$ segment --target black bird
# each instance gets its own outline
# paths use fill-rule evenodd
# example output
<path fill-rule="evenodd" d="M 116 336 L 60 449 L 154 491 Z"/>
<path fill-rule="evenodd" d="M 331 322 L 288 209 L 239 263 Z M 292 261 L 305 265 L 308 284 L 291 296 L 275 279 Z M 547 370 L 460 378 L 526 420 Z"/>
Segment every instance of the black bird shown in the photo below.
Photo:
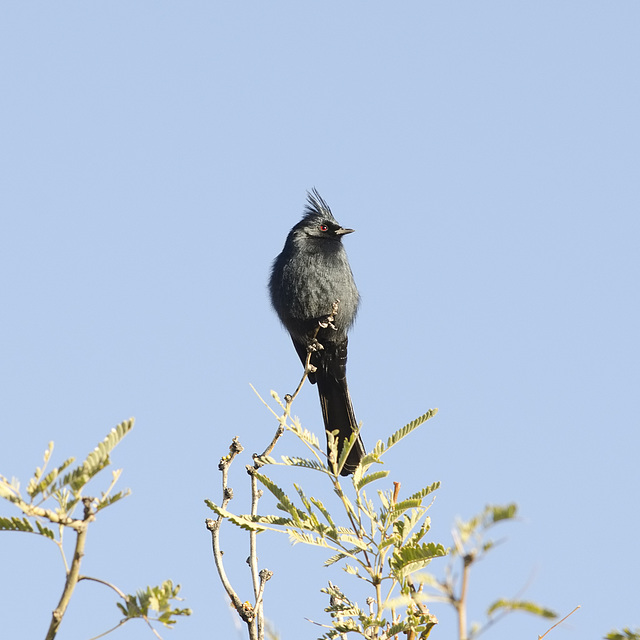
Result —
<path fill-rule="evenodd" d="M 329 207 L 314 188 L 307 196 L 307 203 L 302 220 L 293 227 L 288 235 L 283 249 L 273 264 L 269 287 L 272 304 L 281 321 L 290 334 L 295 348 L 303 364 L 306 363 L 309 348 L 314 346 L 314 336 L 321 347 L 312 350 L 310 363 L 317 369 L 308 376 L 311 383 L 317 384 L 326 431 L 339 431 L 339 456 L 344 442 L 358 427 L 346 381 L 347 333 L 354 321 L 359 303 L 359 295 L 342 241 L 343 236 L 354 231 L 340 226 L 333 216 Z M 351 475 L 366 452 L 359 435 L 346 460 L 340 475 Z M 331 321 L 332 309 L 337 300 L 337 311 Z"/>

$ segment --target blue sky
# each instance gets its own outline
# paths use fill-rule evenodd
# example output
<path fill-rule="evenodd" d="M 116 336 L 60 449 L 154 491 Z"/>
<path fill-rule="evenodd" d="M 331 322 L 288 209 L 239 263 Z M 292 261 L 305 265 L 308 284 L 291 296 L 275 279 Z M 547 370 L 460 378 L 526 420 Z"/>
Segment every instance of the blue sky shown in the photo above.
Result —
<path fill-rule="evenodd" d="M 506 540 L 471 578 L 470 619 L 478 619 L 492 599 L 522 594 L 564 614 L 583 605 L 551 638 L 600 638 L 612 628 L 640 624 L 637 596 L 638 458 L 640 183 L 640 5 L 632 0 L 540 2 L 253 2 L 5 3 L 0 10 L 0 290 L 3 302 L 0 369 L 0 473 L 27 481 L 50 439 L 56 442 L 56 460 L 87 454 L 117 422 L 135 415 L 137 427 L 112 456 L 133 496 L 104 513 L 91 532 L 83 572 L 112 581 L 128 592 L 168 577 L 179 583 L 194 615 L 164 637 L 240 637 L 213 567 L 203 499 L 220 500 L 218 460 L 236 434 L 249 452 L 263 449 L 276 425 L 248 386 L 252 382 L 261 393 L 292 391 L 301 371 L 294 351 L 265 294 L 269 266 L 304 207 L 305 191 L 316 186 L 341 223 L 358 231 L 344 240 L 363 302 L 350 342 L 349 383 L 367 447 L 433 406 L 441 412 L 387 461 L 407 494 L 438 479 L 443 483 L 431 512 L 433 540 L 447 544 L 454 517 L 469 517 L 489 503 L 518 502 L 522 520 L 503 529 Z M 62 567 L 55 548 L 34 537 L 4 533 L 0 547 L 5 636 L 43 638 L 61 587 Z M 318 590 L 330 579 L 349 591 L 350 577 L 321 568 L 323 556 L 283 539 L 262 541 L 260 563 L 276 572 L 266 595 L 266 613 L 285 639 L 318 637 L 304 617 L 319 619 L 325 602 Z M 58 637 L 88 639 L 119 620 L 111 595 L 95 585 L 81 585 Z M 547 630 L 546 622 L 515 614 L 486 634 L 487 638 L 535 637 Z M 232 530 L 223 542 L 237 588 L 249 599 L 243 536 Z M 306 427 L 321 431 L 317 391 L 308 386 L 294 407 Z M 235 468 L 236 510 L 247 511 L 243 463 Z M 432 637 L 454 638 L 453 618 L 434 605 L 441 624 Z M 132 622 L 113 637 L 146 637 Z M 291 438 L 283 441 L 280 453 L 299 451 Z M 281 473 L 278 480 L 290 488 L 294 477 Z M 315 488 L 315 478 L 294 479 Z"/>

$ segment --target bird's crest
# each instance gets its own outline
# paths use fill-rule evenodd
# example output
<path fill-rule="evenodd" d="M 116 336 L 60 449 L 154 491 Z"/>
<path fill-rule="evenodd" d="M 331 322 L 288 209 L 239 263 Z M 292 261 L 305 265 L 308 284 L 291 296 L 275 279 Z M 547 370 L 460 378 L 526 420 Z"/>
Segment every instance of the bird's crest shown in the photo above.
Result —
<path fill-rule="evenodd" d="M 312 190 L 307 192 L 307 203 L 304 212 L 304 218 L 312 217 L 316 216 L 335 220 L 329 206 L 320 195 L 315 187 Z"/>

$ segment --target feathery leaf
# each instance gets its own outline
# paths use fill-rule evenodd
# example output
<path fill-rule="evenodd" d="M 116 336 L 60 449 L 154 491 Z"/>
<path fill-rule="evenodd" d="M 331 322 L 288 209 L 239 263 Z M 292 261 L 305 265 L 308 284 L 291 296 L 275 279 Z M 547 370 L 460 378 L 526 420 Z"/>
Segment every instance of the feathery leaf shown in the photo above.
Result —
<path fill-rule="evenodd" d="M 21 531 L 34 533 L 35 532 L 32 525 L 29 520 L 25 517 L 21 518 L 15 517 L 8 518 L 0 517 L 0 530 L 11 531 Z"/>
<path fill-rule="evenodd" d="M 497 611 L 501 610 L 518 611 L 524 611 L 545 618 L 556 618 L 558 614 L 549 609 L 543 607 L 533 602 L 502 599 L 499 599 L 490 606 L 487 611 L 488 616 L 490 616 Z"/>
<path fill-rule="evenodd" d="M 428 543 L 412 547 L 406 546 L 396 549 L 390 562 L 392 569 L 395 571 L 399 578 L 403 578 L 415 571 L 423 568 L 428 565 L 433 558 L 446 556 L 446 549 L 440 544 Z"/>
<path fill-rule="evenodd" d="M 381 470 L 365 475 L 356 482 L 356 490 L 359 491 L 364 487 L 370 483 L 380 479 L 385 478 L 390 474 L 390 470 Z"/>
<path fill-rule="evenodd" d="M 385 452 L 387 451 L 405 437 L 419 426 L 437 414 L 438 409 L 432 409 L 427 412 L 398 430 L 388 438 L 385 450 Z"/>

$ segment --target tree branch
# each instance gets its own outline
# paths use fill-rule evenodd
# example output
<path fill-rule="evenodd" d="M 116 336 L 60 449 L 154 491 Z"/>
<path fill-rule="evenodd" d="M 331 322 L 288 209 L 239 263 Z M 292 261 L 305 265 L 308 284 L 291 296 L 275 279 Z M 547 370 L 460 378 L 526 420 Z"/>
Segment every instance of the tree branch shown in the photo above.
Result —
<path fill-rule="evenodd" d="M 220 548 L 220 528 L 222 521 L 222 516 L 218 516 L 216 520 L 208 519 L 205 522 L 207 529 L 211 532 L 213 552 L 216 567 L 222 583 L 235 609 L 251 631 L 251 623 L 254 617 L 254 613 L 253 609 L 244 605 L 233 588 L 226 574 L 222 558 L 223 553 Z M 223 497 L 222 508 L 225 509 L 233 496 L 233 491 L 228 485 L 228 470 L 233 460 L 243 449 L 237 437 L 234 437 L 229 449 L 230 453 L 226 456 L 222 458 L 218 466 L 222 474 L 222 483 Z M 250 632 L 250 638 L 254 637 Z"/>
<path fill-rule="evenodd" d="M 73 558 L 70 569 L 67 573 L 67 577 L 61 598 L 56 608 L 52 614 L 52 619 L 45 640 L 54 640 L 61 623 L 76 585 L 78 581 L 81 562 L 84 555 L 84 551 L 88 529 L 88 525 L 95 517 L 91 507 L 94 498 L 86 497 L 82 499 L 84 507 L 84 517 L 82 521 L 82 526 L 74 526 L 77 535 Z"/>

